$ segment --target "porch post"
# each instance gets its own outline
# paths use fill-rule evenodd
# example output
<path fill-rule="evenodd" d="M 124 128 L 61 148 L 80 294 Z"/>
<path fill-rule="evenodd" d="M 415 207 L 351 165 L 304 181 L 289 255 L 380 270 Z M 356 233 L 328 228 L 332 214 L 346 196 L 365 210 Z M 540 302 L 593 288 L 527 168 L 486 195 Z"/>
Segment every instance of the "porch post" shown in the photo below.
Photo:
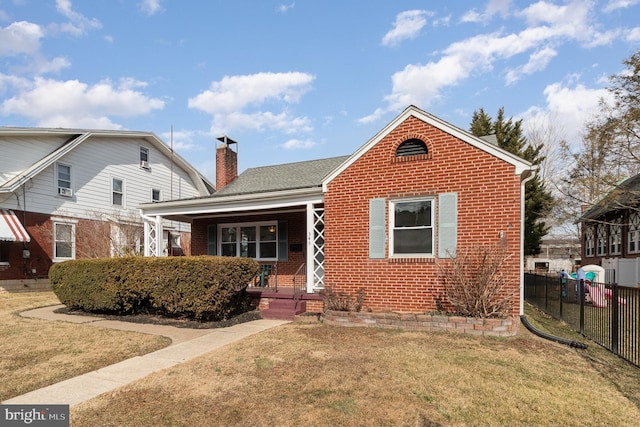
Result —
<path fill-rule="evenodd" d="M 312 293 L 314 289 L 314 258 L 315 254 L 314 245 L 314 208 L 313 203 L 306 203 L 306 231 L 307 235 L 306 256 L 306 289 L 307 293 Z"/>
<path fill-rule="evenodd" d="M 162 226 L 162 216 L 150 217 L 143 216 L 144 222 L 144 256 L 161 256 L 162 245 L 162 237 L 163 233 Z"/>

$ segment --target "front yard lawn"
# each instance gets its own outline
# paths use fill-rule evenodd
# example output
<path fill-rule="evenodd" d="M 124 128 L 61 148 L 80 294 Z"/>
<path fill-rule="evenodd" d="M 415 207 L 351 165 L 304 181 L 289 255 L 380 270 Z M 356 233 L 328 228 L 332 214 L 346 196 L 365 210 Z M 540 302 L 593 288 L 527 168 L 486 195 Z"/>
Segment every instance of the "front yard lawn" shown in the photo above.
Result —
<path fill-rule="evenodd" d="M 17 313 L 33 308 L 51 305 L 60 304 L 56 296 L 51 292 L 16 293 L 0 292 L 0 379 L 0 402 L 51 384 L 113 364 L 132 357 L 148 353 L 167 346 L 170 342 L 167 338 L 132 332 L 120 331 L 62 322 L 56 322 L 20 317 Z"/>

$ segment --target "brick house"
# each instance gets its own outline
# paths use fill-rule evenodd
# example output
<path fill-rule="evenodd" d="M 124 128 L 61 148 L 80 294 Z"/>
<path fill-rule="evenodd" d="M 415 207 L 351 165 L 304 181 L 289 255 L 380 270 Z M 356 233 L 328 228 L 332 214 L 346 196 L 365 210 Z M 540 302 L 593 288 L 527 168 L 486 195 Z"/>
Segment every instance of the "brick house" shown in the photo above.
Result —
<path fill-rule="evenodd" d="M 260 263 L 272 264 L 277 272 L 269 288 L 261 289 L 261 307 L 269 310 L 276 299 L 286 297 L 286 289 L 301 289 L 302 308 L 308 311 L 322 311 L 322 302 L 316 293 L 325 287 L 355 295 L 361 287 L 365 292 L 364 309 L 373 312 L 423 313 L 436 310 L 444 289 L 438 277 L 436 260 L 445 258 L 457 248 L 506 243 L 509 257 L 504 268 L 512 290 L 521 297 L 513 303 L 512 315 L 522 313 L 522 227 L 524 203 L 524 184 L 535 172 L 534 166 L 489 142 L 441 120 L 411 105 L 355 152 L 348 156 L 248 169 L 237 177 L 237 152 L 232 150 L 233 141 L 225 140 L 217 150 L 217 191 L 212 196 L 139 206 L 146 217 L 187 221 L 192 224 L 192 253 L 255 257 Z M 147 226 L 152 234 L 159 232 L 157 223 Z"/>

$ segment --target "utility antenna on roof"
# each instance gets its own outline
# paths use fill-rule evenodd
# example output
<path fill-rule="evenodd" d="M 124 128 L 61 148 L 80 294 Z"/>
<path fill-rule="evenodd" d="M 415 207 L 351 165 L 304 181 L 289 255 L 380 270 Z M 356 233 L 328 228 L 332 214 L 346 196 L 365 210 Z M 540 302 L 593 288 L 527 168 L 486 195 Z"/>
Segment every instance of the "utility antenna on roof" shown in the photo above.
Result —
<path fill-rule="evenodd" d="M 170 184 L 170 200 L 173 200 L 173 183 L 174 177 L 173 173 L 174 159 L 173 138 L 173 124 L 171 124 L 170 131 L 170 147 L 171 157 Z"/>

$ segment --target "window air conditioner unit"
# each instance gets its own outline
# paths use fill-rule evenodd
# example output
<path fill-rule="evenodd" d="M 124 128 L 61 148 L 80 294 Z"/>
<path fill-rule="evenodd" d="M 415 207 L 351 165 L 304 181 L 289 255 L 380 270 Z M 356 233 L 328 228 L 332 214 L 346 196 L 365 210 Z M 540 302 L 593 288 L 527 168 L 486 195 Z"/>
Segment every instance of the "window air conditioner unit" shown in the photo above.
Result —
<path fill-rule="evenodd" d="M 144 169 L 149 169 L 149 165 L 147 161 L 140 161 L 140 167 Z"/>
<path fill-rule="evenodd" d="M 59 187 L 58 190 L 59 195 L 67 197 L 71 197 L 73 193 L 71 188 Z"/>

